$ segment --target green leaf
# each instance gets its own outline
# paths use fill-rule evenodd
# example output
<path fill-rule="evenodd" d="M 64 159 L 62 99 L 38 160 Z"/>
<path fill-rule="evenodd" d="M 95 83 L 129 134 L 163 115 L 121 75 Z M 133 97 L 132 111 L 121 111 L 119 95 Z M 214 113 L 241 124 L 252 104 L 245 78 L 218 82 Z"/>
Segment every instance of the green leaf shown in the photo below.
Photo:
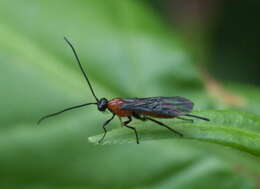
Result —
<path fill-rule="evenodd" d="M 184 137 L 173 136 L 175 135 L 168 130 L 159 126 L 149 122 L 141 123 L 134 123 L 130 125 L 135 125 L 140 135 L 142 141 L 148 140 L 167 139 L 176 139 L 174 140 L 191 139 L 198 140 L 215 143 L 226 146 L 238 149 L 249 153 L 256 156 L 260 156 L 260 116 L 248 113 L 235 112 L 231 111 L 205 111 L 203 112 L 198 112 L 198 114 L 209 118 L 210 122 L 197 121 L 194 123 L 189 123 L 181 121 L 167 120 L 168 121 L 162 120 L 168 125 L 175 125 L 171 127 L 173 128 L 182 133 L 183 133 Z M 112 131 L 108 132 L 106 140 L 105 139 L 104 144 L 115 143 L 136 142 L 135 138 L 133 134 L 132 130 L 126 129 L 117 129 Z M 89 140 L 94 143 L 98 143 L 98 140 L 102 137 L 102 133 L 101 135 L 90 137 Z"/>

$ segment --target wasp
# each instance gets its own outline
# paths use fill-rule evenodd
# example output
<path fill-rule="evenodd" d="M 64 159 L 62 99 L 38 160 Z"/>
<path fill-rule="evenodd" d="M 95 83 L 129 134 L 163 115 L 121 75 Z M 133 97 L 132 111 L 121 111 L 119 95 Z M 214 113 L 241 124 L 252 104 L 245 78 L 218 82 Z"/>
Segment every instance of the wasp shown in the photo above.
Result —
<path fill-rule="evenodd" d="M 98 110 L 101 112 L 108 110 L 112 113 L 112 117 L 103 123 L 102 127 L 105 132 L 99 141 L 100 144 L 103 141 L 107 133 L 107 126 L 117 115 L 119 118 L 122 126 L 124 126 L 132 130 L 135 134 L 137 144 L 139 144 L 139 138 L 138 133 L 135 127 L 129 125 L 133 118 L 143 121 L 151 121 L 161 126 L 166 128 L 180 137 L 184 135 L 160 121 L 153 118 L 176 118 L 184 120 L 193 122 L 194 121 L 183 116 L 191 117 L 208 121 L 210 120 L 207 118 L 191 114 L 194 105 L 192 101 L 186 98 L 182 97 L 160 97 L 138 98 L 116 98 L 109 100 L 105 98 L 97 98 L 92 86 L 82 66 L 78 55 L 74 47 L 70 41 L 64 36 L 64 39 L 71 49 L 75 57 L 77 63 L 85 79 L 96 102 L 88 103 L 83 104 L 67 108 L 58 112 L 47 115 L 42 117 L 38 122 L 38 124 L 45 119 L 58 115 L 67 111 L 83 107 L 90 105 L 96 105 Z M 121 117 L 127 117 L 129 119 L 123 122 L 122 123 Z"/>

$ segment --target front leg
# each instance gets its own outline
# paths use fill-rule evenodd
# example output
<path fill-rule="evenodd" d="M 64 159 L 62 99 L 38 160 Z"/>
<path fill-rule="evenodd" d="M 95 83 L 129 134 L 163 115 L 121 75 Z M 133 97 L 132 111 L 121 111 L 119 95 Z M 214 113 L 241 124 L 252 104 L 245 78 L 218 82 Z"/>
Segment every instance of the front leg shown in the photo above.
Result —
<path fill-rule="evenodd" d="M 98 142 L 99 143 L 101 143 L 104 139 L 106 135 L 107 132 L 106 127 L 109 123 L 111 121 L 111 119 L 112 121 L 115 116 L 115 114 L 113 114 L 113 116 L 108 120 L 104 122 L 102 128 L 103 126 L 104 133 L 102 137 Z"/>

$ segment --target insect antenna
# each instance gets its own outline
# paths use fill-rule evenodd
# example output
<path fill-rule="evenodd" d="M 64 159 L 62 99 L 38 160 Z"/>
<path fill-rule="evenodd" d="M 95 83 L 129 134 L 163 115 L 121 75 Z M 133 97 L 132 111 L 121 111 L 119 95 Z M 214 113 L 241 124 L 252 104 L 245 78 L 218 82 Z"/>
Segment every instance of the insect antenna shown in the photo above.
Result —
<path fill-rule="evenodd" d="M 91 84 L 88 78 L 86 73 L 83 68 L 81 64 L 78 56 L 74 47 L 70 41 L 65 37 L 64 38 L 64 39 L 68 44 L 71 48 L 73 52 L 77 62 L 80 68 L 81 72 L 82 72 L 84 77 L 87 82 L 92 93 L 97 102 L 99 102 L 99 100 L 95 94 Z"/>
<path fill-rule="evenodd" d="M 96 103 L 85 103 L 87 104 L 83 104 L 67 108 L 58 112 L 54 113 L 44 116 L 38 120 L 37 124 L 39 124 L 44 120 L 51 117 L 55 116 L 67 111 L 78 108 L 94 104 L 98 104 Z"/>
<path fill-rule="evenodd" d="M 74 47 L 69 40 L 65 37 L 64 38 L 64 39 L 68 44 L 71 48 L 78 64 L 82 73 L 84 77 L 87 82 L 92 94 L 97 102 L 97 103 L 87 103 L 71 107 L 65 109 L 58 112 L 54 113 L 44 116 L 42 118 L 41 117 L 37 123 L 38 124 L 39 124 L 44 120 L 51 117 L 55 116 L 70 110 L 86 106 L 94 104 L 96 105 L 98 104 L 99 100 L 95 94 L 91 84 L 81 64 L 78 56 Z"/>
<path fill-rule="evenodd" d="M 185 116 L 193 117 L 196 118 L 201 119 L 207 121 L 211 121 L 207 118 L 203 117 L 191 114 L 185 114 Z"/>

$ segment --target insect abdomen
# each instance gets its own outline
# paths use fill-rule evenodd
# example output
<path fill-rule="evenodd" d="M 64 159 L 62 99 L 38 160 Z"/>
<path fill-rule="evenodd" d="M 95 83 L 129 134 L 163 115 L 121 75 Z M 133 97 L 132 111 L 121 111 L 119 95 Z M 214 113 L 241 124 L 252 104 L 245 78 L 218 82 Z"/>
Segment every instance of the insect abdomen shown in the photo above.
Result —
<path fill-rule="evenodd" d="M 120 117 L 124 117 L 131 116 L 133 112 L 129 110 L 125 110 L 121 109 L 121 105 L 124 103 L 122 99 L 118 98 L 117 98 L 110 100 L 108 103 L 108 109 L 113 113 Z"/>

